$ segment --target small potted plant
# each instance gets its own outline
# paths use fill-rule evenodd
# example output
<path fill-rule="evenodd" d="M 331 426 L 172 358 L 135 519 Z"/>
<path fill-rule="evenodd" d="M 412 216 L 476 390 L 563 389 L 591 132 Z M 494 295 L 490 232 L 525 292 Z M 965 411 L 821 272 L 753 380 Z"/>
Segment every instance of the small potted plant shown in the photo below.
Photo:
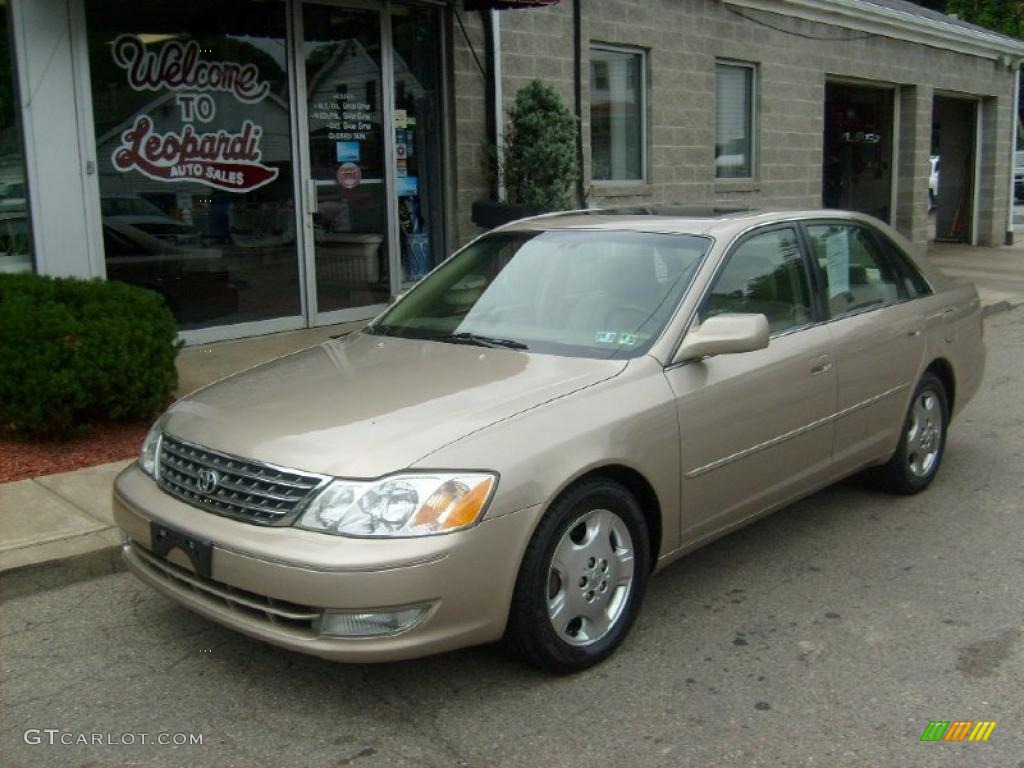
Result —
<path fill-rule="evenodd" d="M 573 207 L 573 189 L 579 174 L 576 145 L 578 126 L 577 118 L 567 109 L 556 91 L 539 80 L 533 80 L 518 92 L 506 128 L 504 152 L 496 154 L 495 170 L 503 177 L 506 193 L 506 201 L 475 201 L 472 212 L 473 222 L 482 227 L 492 228 L 519 218 Z"/>

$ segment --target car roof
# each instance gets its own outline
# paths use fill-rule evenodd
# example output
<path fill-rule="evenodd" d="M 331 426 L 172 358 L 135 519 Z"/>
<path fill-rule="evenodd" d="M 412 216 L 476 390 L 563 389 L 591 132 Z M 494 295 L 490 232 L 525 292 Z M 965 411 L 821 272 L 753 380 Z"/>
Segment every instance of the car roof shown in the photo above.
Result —
<path fill-rule="evenodd" d="M 576 229 L 700 235 L 730 235 L 755 226 L 804 219 L 848 219 L 865 221 L 877 225 L 882 223 L 868 216 L 850 211 L 820 209 L 770 210 L 738 208 L 723 206 L 640 205 L 593 209 L 546 214 L 518 220 L 502 226 L 497 231 L 571 230 Z"/>
<path fill-rule="evenodd" d="M 494 232 L 524 231 L 528 232 L 568 230 L 627 231 L 657 234 L 685 234 L 711 237 L 726 244 L 750 229 L 761 226 L 799 221 L 845 220 L 867 224 L 893 241 L 905 255 L 912 260 L 934 287 L 948 285 L 948 279 L 930 263 L 923 252 L 891 226 L 867 214 L 837 209 L 810 209 L 764 210 L 718 207 L 701 207 L 670 205 L 640 205 L 545 214 L 515 221 L 498 228 Z"/>

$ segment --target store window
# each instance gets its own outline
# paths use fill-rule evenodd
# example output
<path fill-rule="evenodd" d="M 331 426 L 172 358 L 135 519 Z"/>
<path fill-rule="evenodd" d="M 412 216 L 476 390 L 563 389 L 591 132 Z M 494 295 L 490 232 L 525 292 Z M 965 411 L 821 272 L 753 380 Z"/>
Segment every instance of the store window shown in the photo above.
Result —
<path fill-rule="evenodd" d="M 716 134 L 715 155 L 716 179 L 753 179 L 755 165 L 754 114 L 756 71 L 754 65 L 730 62 L 716 64 L 715 97 Z"/>
<path fill-rule="evenodd" d="M 8 2 L 0 0 L 0 90 L 0 273 L 24 272 L 33 270 L 32 248 L 28 213 L 27 194 L 18 91 Z"/>
<path fill-rule="evenodd" d="M 592 46 L 590 52 L 590 122 L 593 181 L 628 182 L 644 181 L 646 173 L 646 69 L 645 54 L 642 50 L 607 46 Z"/>
<path fill-rule="evenodd" d="M 180 0 L 172 8 L 159 0 L 140 0 L 124 4 L 86 0 L 90 68 L 107 277 L 150 288 L 163 295 L 183 330 L 300 315 L 301 309 L 296 240 L 286 34 L 285 2 Z"/>

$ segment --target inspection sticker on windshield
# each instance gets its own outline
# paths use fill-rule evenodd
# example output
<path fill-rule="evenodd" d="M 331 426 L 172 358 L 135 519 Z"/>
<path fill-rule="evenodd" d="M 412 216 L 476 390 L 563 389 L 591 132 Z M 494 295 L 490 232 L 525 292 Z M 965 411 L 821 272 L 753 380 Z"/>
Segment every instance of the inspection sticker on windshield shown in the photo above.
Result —
<path fill-rule="evenodd" d="M 627 346 L 635 345 L 638 341 L 638 335 L 626 332 L 604 331 L 600 331 L 596 333 L 595 339 L 599 343 L 617 344 Z"/>

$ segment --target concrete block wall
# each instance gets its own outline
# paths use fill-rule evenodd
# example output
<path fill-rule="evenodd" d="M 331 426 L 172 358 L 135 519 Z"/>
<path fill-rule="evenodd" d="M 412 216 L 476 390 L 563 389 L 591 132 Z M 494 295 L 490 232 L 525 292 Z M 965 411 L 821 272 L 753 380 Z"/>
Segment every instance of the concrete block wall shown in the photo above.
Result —
<path fill-rule="evenodd" d="M 893 223 L 916 244 L 923 247 L 928 237 L 927 205 L 932 99 L 936 92 L 980 97 L 983 105 L 981 204 L 978 213 L 978 240 L 984 245 L 1004 242 L 1008 201 L 1013 74 L 991 60 L 776 14 L 736 10 L 718 0 L 582 0 L 584 177 L 589 205 L 664 202 L 742 204 L 776 207 L 817 207 L 821 205 L 825 85 L 831 78 L 892 86 L 899 94 L 899 150 L 895 170 L 898 194 Z M 648 52 L 648 179 L 641 185 L 590 183 L 589 118 L 589 44 L 595 42 L 637 47 Z M 573 105 L 572 0 L 546 8 L 501 13 L 505 106 L 511 102 L 517 89 L 535 76 L 555 86 L 571 109 Z M 757 64 L 759 89 L 756 135 L 758 144 L 757 171 L 753 181 L 717 181 L 714 174 L 714 66 L 719 58 Z M 486 113 L 477 106 L 487 93 L 457 27 L 454 34 L 456 108 L 472 113 L 458 116 L 459 237 L 464 240 L 478 231 L 469 222 L 470 198 L 481 190 L 477 148 L 486 138 Z M 478 51 L 482 58 L 485 48 L 479 14 L 462 14 L 468 30 L 479 36 Z"/>
<path fill-rule="evenodd" d="M 449 103 L 454 106 L 453 129 L 454 156 L 450 165 L 454 166 L 454 189 L 448 198 L 456 208 L 449 216 L 454 237 L 453 247 L 460 246 L 481 232 L 470 220 L 472 201 L 489 198 L 491 185 L 487 157 L 487 80 L 480 67 L 487 68 L 485 30 L 479 13 L 459 13 L 461 22 L 453 15 L 449 16 L 447 34 L 452 43 L 450 70 L 451 78 Z"/>
<path fill-rule="evenodd" d="M 933 88 L 925 85 L 910 85 L 900 87 L 899 104 L 899 150 L 896 180 L 898 193 L 893 225 L 918 246 L 927 242 L 929 235 L 928 197 L 929 177 L 921 172 L 922 167 L 930 169 L 930 155 L 932 130 Z"/>

